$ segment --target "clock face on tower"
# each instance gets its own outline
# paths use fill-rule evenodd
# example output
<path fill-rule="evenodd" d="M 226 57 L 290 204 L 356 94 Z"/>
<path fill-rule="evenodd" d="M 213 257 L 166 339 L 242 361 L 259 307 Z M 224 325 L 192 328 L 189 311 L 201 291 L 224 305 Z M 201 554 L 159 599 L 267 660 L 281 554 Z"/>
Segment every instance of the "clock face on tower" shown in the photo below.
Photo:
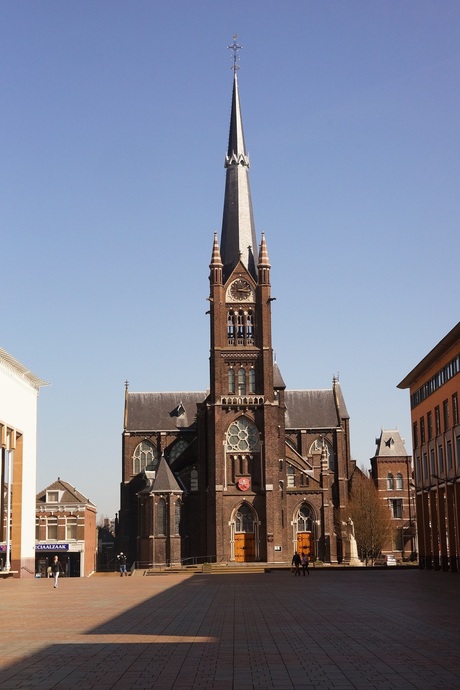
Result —
<path fill-rule="evenodd" d="M 253 301 L 252 292 L 252 287 L 246 280 L 242 279 L 237 279 L 230 285 L 229 292 L 229 296 L 231 300 L 240 301 Z"/>

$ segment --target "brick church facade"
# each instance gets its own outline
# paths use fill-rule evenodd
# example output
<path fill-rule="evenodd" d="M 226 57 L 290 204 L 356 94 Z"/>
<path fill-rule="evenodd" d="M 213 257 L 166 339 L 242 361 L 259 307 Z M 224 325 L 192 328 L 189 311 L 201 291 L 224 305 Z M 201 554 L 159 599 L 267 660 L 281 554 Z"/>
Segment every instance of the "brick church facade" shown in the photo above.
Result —
<path fill-rule="evenodd" d="M 287 390 L 272 350 L 270 263 L 265 236 L 256 241 L 248 174 L 249 164 L 243 133 L 237 74 L 235 65 L 228 150 L 225 163 L 226 181 L 221 238 L 214 237 L 209 268 L 210 370 L 208 391 L 167 393 L 138 393 L 125 390 L 121 501 L 118 530 L 118 547 L 127 553 L 130 561 L 142 564 L 216 561 L 241 562 L 287 562 L 295 550 L 309 551 L 311 558 L 330 563 L 341 562 L 341 517 L 346 511 L 350 466 L 349 418 L 339 383 L 335 378 L 329 390 Z"/>

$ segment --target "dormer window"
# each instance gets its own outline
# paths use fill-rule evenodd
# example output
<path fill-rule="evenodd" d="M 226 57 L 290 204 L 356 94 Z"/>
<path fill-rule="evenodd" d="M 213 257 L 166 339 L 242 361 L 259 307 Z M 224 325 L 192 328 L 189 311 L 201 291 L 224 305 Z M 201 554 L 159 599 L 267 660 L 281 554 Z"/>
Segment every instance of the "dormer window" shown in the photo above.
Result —
<path fill-rule="evenodd" d="M 49 503 L 58 503 L 59 501 L 59 491 L 57 490 L 48 490 L 46 493 L 46 502 Z"/>

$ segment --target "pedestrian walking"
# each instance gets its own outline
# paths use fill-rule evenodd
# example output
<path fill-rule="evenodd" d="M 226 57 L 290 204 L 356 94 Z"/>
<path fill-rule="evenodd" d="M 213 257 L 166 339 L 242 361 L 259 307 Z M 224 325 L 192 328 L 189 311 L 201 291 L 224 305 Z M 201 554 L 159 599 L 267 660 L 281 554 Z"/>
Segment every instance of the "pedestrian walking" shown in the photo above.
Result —
<path fill-rule="evenodd" d="M 303 576 L 305 576 L 305 573 L 310 574 L 309 569 L 309 560 L 308 556 L 309 555 L 304 552 L 302 552 L 301 560 L 302 570 Z"/>
<path fill-rule="evenodd" d="M 301 560 L 300 556 L 297 551 L 296 551 L 293 556 L 291 564 L 293 567 L 295 576 L 300 576 L 300 568 Z"/>
<path fill-rule="evenodd" d="M 58 588 L 58 579 L 60 574 L 63 573 L 63 569 L 57 555 L 55 555 L 53 559 L 53 561 L 51 565 L 51 572 L 53 577 L 54 583 L 54 588 Z"/>
<path fill-rule="evenodd" d="M 126 565 L 127 563 L 127 559 L 124 553 L 120 551 L 120 553 L 117 557 L 119 564 L 120 577 L 123 577 L 123 575 L 127 576 L 127 569 Z"/>

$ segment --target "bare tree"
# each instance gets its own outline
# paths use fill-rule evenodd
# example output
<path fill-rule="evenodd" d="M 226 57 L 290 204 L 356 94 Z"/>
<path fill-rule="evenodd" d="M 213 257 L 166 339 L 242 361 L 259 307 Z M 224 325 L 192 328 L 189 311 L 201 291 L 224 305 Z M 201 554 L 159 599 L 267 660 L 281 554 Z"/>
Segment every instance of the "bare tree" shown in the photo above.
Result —
<path fill-rule="evenodd" d="M 381 551 L 385 543 L 392 533 L 391 517 L 388 508 L 380 498 L 373 482 L 364 475 L 360 474 L 353 478 L 349 506 L 349 512 L 354 524 L 355 534 L 359 556 L 367 564 L 369 560 L 374 560 Z"/>

